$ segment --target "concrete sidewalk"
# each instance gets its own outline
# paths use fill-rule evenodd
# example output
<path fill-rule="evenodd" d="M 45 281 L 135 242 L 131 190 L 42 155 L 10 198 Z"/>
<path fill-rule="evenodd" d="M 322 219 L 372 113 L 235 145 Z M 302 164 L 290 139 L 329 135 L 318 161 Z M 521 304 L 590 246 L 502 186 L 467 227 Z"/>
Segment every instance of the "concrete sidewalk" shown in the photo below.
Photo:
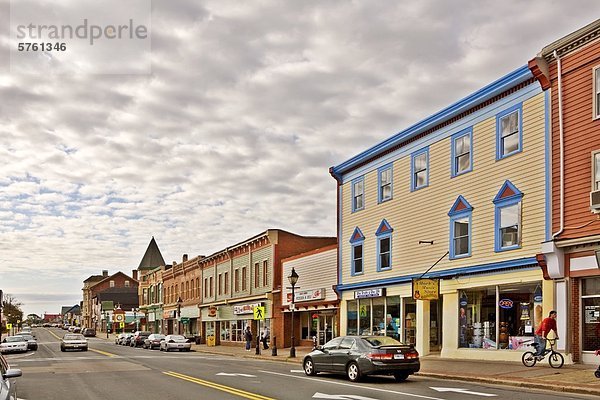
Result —
<path fill-rule="evenodd" d="M 434 355 L 421 357 L 421 370 L 418 375 L 423 376 L 472 382 L 497 384 L 565 392 L 595 395 L 600 396 L 600 379 L 594 377 L 594 372 L 597 366 L 591 365 L 565 365 L 559 369 L 552 369 L 545 360 L 531 368 L 526 367 L 520 363 L 508 362 L 444 359 Z M 296 347 L 296 358 L 289 358 L 289 348 L 277 349 L 277 356 L 272 356 L 272 349 L 262 350 L 260 355 L 255 354 L 255 347 L 250 351 L 246 351 L 243 343 L 236 346 L 223 345 L 211 347 L 204 345 L 192 345 L 192 350 L 198 352 L 239 357 L 296 363 L 300 365 L 304 356 L 311 351 L 311 347 Z"/>

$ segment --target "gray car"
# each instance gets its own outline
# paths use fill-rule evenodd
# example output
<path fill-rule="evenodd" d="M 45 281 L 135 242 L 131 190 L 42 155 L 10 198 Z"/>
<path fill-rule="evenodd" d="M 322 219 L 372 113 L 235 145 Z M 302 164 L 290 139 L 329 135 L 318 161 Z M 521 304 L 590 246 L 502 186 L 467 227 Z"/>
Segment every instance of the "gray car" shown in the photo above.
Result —
<path fill-rule="evenodd" d="M 160 350 L 163 351 L 163 350 L 167 352 L 172 350 L 185 351 L 191 351 L 191 342 L 182 335 L 167 335 L 160 343 Z"/>
<path fill-rule="evenodd" d="M 354 382 L 366 375 L 393 375 L 398 382 L 405 381 L 409 375 L 419 372 L 420 366 L 419 355 L 412 345 L 406 345 L 388 336 L 345 336 L 335 338 L 305 356 L 303 362 L 303 368 L 306 375 L 314 375 L 320 372 L 328 372 L 345 374 L 349 380 Z"/>
<path fill-rule="evenodd" d="M 86 338 L 82 334 L 76 333 L 67 333 L 62 338 L 60 347 L 62 352 L 64 352 L 69 349 L 87 351 L 88 349 L 88 342 Z"/>
<path fill-rule="evenodd" d="M 4 357 L 0 353 L 0 400 L 12 400 L 17 399 L 16 386 L 13 381 L 10 380 L 13 378 L 19 377 L 22 375 L 22 371 L 19 369 L 11 369 L 8 363 Z"/>

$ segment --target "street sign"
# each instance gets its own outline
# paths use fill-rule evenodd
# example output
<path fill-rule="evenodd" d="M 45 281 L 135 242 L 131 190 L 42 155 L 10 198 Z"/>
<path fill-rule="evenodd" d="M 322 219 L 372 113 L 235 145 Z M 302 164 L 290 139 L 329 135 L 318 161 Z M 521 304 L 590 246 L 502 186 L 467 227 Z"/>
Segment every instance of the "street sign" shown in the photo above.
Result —
<path fill-rule="evenodd" d="M 7 323 L 6 325 L 6 329 L 8 330 L 12 329 L 12 325 L 11 323 Z"/>
<path fill-rule="evenodd" d="M 187 317 L 181 317 L 180 320 L 181 323 L 184 324 L 189 324 L 189 318 Z"/>
<path fill-rule="evenodd" d="M 254 320 L 264 320 L 265 318 L 265 307 L 263 306 L 256 306 L 253 308 Z"/>
<path fill-rule="evenodd" d="M 124 322 L 120 322 L 119 325 L 120 328 L 124 328 L 125 327 L 125 323 Z"/>

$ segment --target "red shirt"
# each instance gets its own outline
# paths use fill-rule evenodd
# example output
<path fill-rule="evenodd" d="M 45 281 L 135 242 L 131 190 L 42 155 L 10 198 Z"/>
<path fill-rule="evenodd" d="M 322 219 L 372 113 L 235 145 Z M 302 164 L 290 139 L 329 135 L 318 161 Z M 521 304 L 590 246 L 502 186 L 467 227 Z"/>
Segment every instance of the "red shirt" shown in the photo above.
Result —
<path fill-rule="evenodd" d="M 544 319 L 535 333 L 536 335 L 541 336 L 543 331 L 543 337 L 546 338 L 548 334 L 551 330 L 554 330 L 555 334 L 557 334 L 557 330 L 556 321 L 554 318 L 548 317 Z"/>

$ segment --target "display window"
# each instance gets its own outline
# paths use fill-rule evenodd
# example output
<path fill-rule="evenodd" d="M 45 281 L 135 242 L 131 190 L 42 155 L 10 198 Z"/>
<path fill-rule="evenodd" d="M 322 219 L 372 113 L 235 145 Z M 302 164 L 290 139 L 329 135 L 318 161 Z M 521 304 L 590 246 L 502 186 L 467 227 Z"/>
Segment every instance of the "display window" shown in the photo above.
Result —
<path fill-rule="evenodd" d="M 542 320 L 542 294 L 540 281 L 534 283 L 494 286 L 459 291 L 458 323 L 459 327 L 459 348 L 470 348 L 494 350 L 499 349 L 520 350 L 527 344 L 533 340 L 534 333 Z"/>
<path fill-rule="evenodd" d="M 219 321 L 220 327 L 220 333 L 221 341 L 244 342 L 243 332 L 248 321 L 244 320 L 233 320 L 231 321 Z"/>
<path fill-rule="evenodd" d="M 600 278 L 588 278 L 582 280 L 582 305 L 583 309 L 582 316 L 582 351 L 594 351 L 600 348 Z"/>

